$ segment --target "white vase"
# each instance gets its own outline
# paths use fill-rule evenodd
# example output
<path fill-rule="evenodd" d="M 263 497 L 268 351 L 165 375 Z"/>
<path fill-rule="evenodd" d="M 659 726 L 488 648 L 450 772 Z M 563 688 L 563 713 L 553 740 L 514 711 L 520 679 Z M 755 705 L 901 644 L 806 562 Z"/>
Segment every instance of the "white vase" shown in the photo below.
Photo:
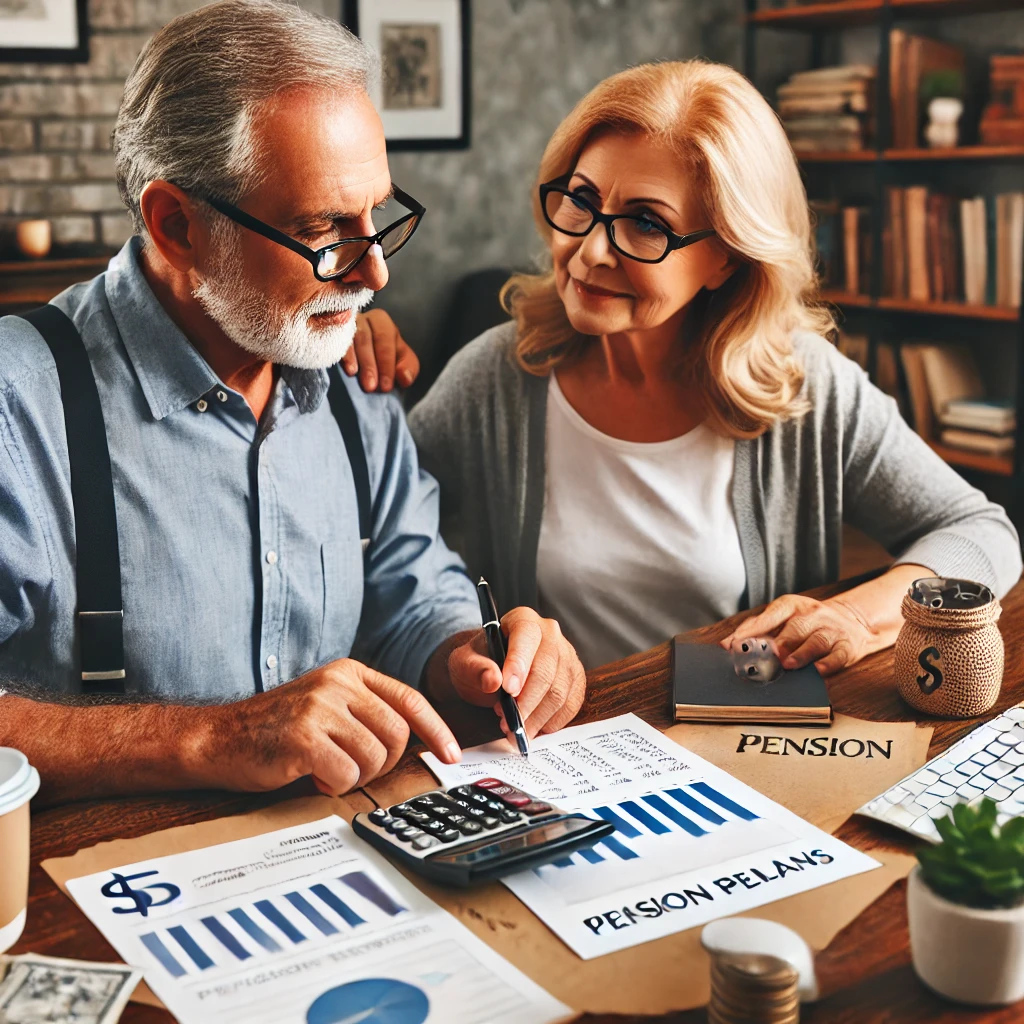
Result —
<path fill-rule="evenodd" d="M 958 123 L 963 110 L 963 102 L 953 97 L 936 97 L 928 104 L 929 123 L 925 130 L 925 137 L 931 147 L 938 148 L 952 148 L 958 145 Z"/>
<path fill-rule="evenodd" d="M 909 874 L 907 899 L 911 952 L 915 970 L 923 982 L 940 995 L 957 1002 L 979 1005 L 1008 1004 L 1024 998 L 1024 906 L 1007 909 L 982 910 L 956 904 L 934 893 L 924 882 L 919 865 Z"/>

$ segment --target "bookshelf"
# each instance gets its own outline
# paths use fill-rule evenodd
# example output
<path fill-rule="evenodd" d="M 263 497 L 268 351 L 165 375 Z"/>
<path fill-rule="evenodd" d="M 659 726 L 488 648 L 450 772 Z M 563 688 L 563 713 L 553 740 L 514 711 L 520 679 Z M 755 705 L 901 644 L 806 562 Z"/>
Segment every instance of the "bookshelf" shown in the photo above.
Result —
<path fill-rule="evenodd" d="M 801 165 L 810 173 L 817 167 L 851 168 L 846 174 L 872 178 L 863 192 L 870 193 L 871 268 L 869 294 L 849 294 L 832 290 L 822 293 L 825 301 L 866 319 L 871 368 L 880 334 L 896 335 L 908 324 L 918 336 L 928 331 L 921 323 L 967 331 L 972 339 L 984 340 L 993 331 L 1006 338 L 1009 331 L 1016 354 L 1016 383 L 1017 435 L 1014 455 L 998 456 L 960 450 L 933 441 L 929 444 L 946 462 L 981 478 L 978 482 L 987 490 L 994 483 L 998 499 L 1008 503 L 998 485 L 999 478 L 1013 485 L 1011 495 L 1016 505 L 1024 479 L 1024 313 L 1016 308 L 953 302 L 924 302 L 882 295 L 883 229 L 886 186 L 899 179 L 900 168 L 941 167 L 959 168 L 960 178 L 985 168 L 1024 163 L 1024 146 L 967 145 L 950 149 L 892 148 L 890 96 L 889 92 L 890 32 L 904 20 L 919 23 L 940 18 L 1020 10 L 1024 32 L 1024 0 L 827 0 L 784 7 L 759 9 L 758 0 L 745 0 L 744 72 L 755 81 L 758 31 L 765 29 L 810 33 L 811 67 L 824 66 L 825 37 L 852 27 L 874 26 L 878 37 L 878 61 L 876 76 L 875 148 L 861 151 L 797 153 Z"/>

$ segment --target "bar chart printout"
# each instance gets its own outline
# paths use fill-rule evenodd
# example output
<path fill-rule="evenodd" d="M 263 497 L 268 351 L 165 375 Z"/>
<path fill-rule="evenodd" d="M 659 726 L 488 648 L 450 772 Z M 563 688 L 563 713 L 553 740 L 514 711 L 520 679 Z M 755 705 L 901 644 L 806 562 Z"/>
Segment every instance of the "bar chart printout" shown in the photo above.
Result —
<path fill-rule="evenodd" d="M 531 1024 L 562 1019 L 569 1011 L 422 894 L 354 834 L 342 819 L 333 817 L 240 841 L 155 859 L 71 880 L 67 889 L 126 962 L 143 967 L 147 983 L 183 1024 L 194 1022 L 310 1024 L 485 1024 Z"/>
<path fill-rule="evenodd" d="M 457 765 L 443 765 L 429 753 L 422 756 L 435 775 L 448 787 L 493 776 L 565 808 L 614 823 L 616 832 L 591 847 L 541 867 L 506 877 L 503 883 L 583 959 L 589 959 L 772 902 L 878 867 L 877 861 L 842 843 L 660 733 L 632 714 L 562 730 L 535 740 L 527 762 L 504 740 L 468 750 Z"/>

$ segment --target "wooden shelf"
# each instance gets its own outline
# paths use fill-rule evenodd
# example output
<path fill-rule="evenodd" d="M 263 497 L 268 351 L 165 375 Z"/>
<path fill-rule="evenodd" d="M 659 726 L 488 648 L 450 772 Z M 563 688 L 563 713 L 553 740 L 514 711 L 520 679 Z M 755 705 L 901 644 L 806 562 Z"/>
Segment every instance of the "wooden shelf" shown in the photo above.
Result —
<path fill-rule="evenodd" d="M 975 145 L 951 148 L 885 149 L 882 155 L 885 160 L 894 161 L 974 160 L 1024 159 L 1024 145 L 1013 146 Z"/>
<path fill-rule="evenodd" d="M 768 8 L 755 11 L 747 17 L 751 24 L 772 28 L 805 31 L 840 28 L 866 24 L 876 21 L 885 6 L 891 7 L 895 18 L 908 19 L 977 14 L 1019 9 L 1024 8 L 1024 0 L 887 0 L 833 0 L 829 2 L 808 3 L 782 8 Z"/>
<path fill-rule="evenodd" d="M 983 305 L 972 305 L 960 302 L 924 302 L 908 299 L 899 299 L 885 296 L 874 299 L 869 296 L 860 294 L 851 294 L 834 290 L 826 290 L 822 292 L 823 300 L 835 305 L 857 308 L 870 308 L 888 311 L 958 317 L 1003 322 L 1017 322 L 1020 314 L 1017 308 Z"/>
<path fill-rule="evenodd" d="M 928 441 L 930 447 L 945 461 L 951 465 L 1001 476 L 1012 476 L 1014 471 L 1013 455 L 992 455 L 955 448 L 933 441 Z"/>
<path fill-rule="evenodd" d="M 750 23 L 773 28 L 804 30 L 831 28 L 871 23 L 882 9 L 882 0 L 833 0 L 829 2 L 812 3 L 783 8 L 757 10 L 748 16 Z"/>
<path fill-rule="evenodd" d="M 848 162 L 857 163 L 874 161 L 877 157 L 877 152 L 872 149 L 855 151 L 794 151 L 800 163 L 833 163 Z"/>

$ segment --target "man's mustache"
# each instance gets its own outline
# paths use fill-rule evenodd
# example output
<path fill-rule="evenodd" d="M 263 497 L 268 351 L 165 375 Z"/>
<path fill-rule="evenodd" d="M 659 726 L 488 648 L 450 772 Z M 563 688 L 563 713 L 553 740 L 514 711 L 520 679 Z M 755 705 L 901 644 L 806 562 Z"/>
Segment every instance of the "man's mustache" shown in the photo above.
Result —
<path fill-rule="evenodd" d="M 304 304 L 300 310 L 300 315 L 309 316 L 330 314 L 362 309 L 374 299 L 374 292 L 370 289 L 363 287 L 356 287 L 343 292 L 333 291 L 317 297 Z"/>

